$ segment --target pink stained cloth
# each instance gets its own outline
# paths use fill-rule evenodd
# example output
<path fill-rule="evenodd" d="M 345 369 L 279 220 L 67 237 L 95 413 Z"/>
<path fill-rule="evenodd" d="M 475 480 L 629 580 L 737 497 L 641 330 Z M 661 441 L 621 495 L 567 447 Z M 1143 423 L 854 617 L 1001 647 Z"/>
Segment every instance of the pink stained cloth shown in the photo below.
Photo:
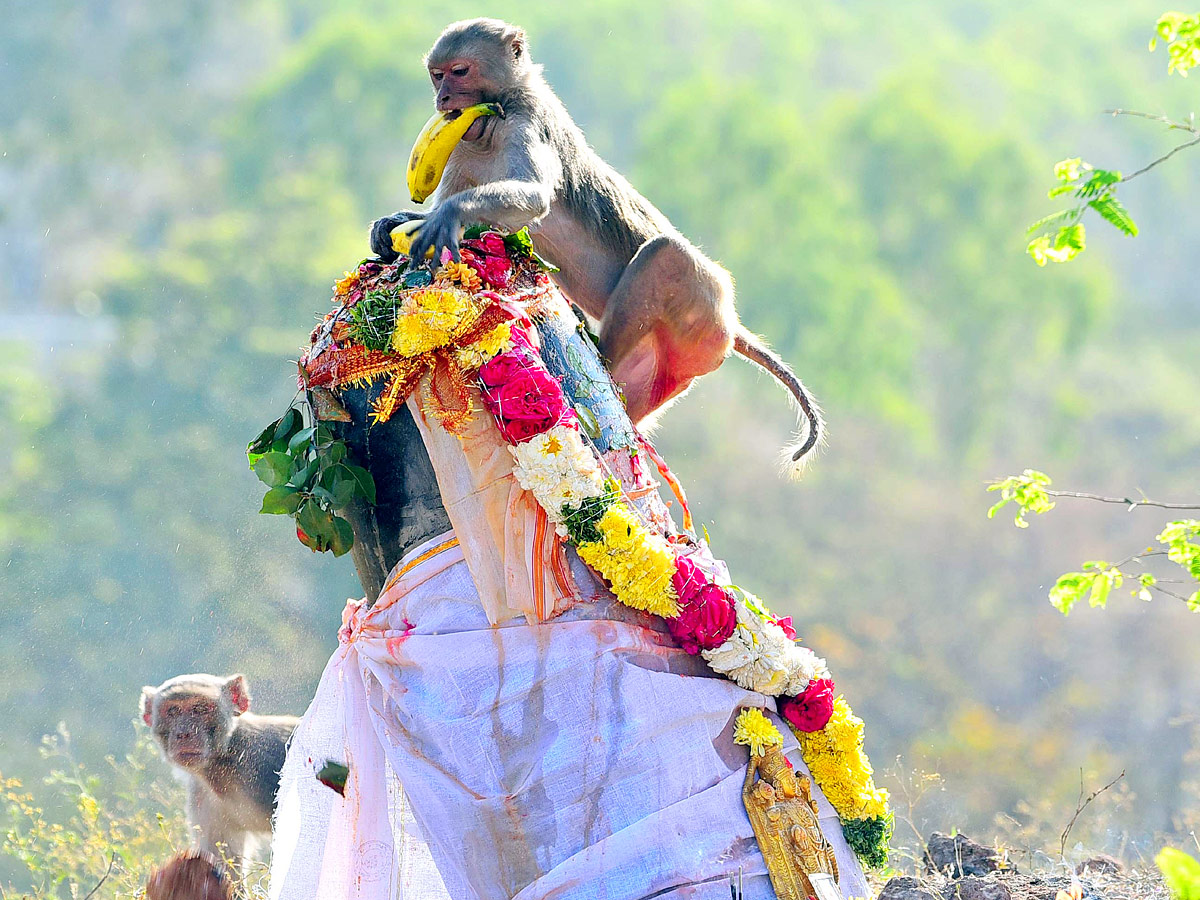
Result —
<path fill-rule="evenodd" d="M 290 748 L 282 778 L 273 852 L 271 896 L 277 900 L 490 900 L 694 898 L 727 900 L 730 877 L 741 871 L 747 900 L 773 896 L 741 799 L 747 750 L 732 744 L 733 721 L 741 707 L 758 706 L 774 714 L 773 700 L 711 675 L 702 662 L 676 647 L 657 620 L 621 607 L 575 558 L 570 569 L 584 601 L 545 623 L 514 617 L 500 627 L 490 622 L 453 534 L 417 547 L 398 564 L 375 608 L 349 602 L 339 644 Z M 823 829 L 837 851 L 844 896 L 869 896 L 859 868 L 843 838 L 836 815 L 816 790 Z M 315 772 L 328 758 L 348 763 L 351 772 L 345 799 L 316 781 Z M 785 736 L 785 749 L 799 771 L 805 771 L 792 735 L 774 715 Z"/>

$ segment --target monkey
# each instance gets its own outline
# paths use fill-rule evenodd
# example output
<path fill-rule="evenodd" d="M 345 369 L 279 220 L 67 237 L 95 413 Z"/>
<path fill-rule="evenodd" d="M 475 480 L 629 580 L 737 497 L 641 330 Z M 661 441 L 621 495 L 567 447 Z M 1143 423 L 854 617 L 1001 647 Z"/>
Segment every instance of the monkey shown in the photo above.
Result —
<path fill-rule="evenodd" d="M 298 717 L 258 715 L 248 712 L 251 700 L 247 680 L 240 673 L 225 678 L 202 673 L 177 676 L 156 687 L 142 687 L 141 713 L 163 752 L 187 785 L 187 817 L 196 837 L 195 850 L 230 860 L 229 873 L 234 876 L 242 870 L 245 860 L 255 854 L 261 838 L 270 835 L 277 788 L 288 742 L 299 722 Z"/>
<path fill-rule="evenodd" d="M 146 900 L 233 900 L 233 890 L 231 882 L 217 859 L 208 853 L 196 851 L 188 851 L 176 855 L 164 866 L 153 871 L 147 881 L 145 892 Z"/>
<path fill-rule="evenodd" d="M 805 417 L 797 445 L 788 449 L 790 474 L 800 473 L 811 451 L 823 441 L 824 425 L 819 407 L 788 365 L 740 322 L 734 307 L 734 279 L 676 230 L 665 216 L 597 155 L 531 58 L 524 30 L 499 20 L 483 18 L 452 23 L 444 30 L 424 59 L 439 112 L 456 111 L 481 102 L 498 102 L 502 114 L 477 118 L 453 151 L 428 213 L 401 211 L 374 221 L 370 233 L 371 250 L 388 263 L 397 259 L 389 234 L 396 226 L 416 219 L 424 220 L 410 247 L 412 259 L 424 259 L 426 251 L 447 248 L 456 259 L 463 226 L 478 223 L 513 231 L 529 225 L 536 251 L 561 267 L 553 277 L 565 295 L 599 325 L 599 344 L 616 382 L 623 387 L 628 412 L 635 423 L 645 426 L 655 414 L 689 388 L 694 379 L 716 369 L 734 350 L 765 369 L 785 386 Z"/>

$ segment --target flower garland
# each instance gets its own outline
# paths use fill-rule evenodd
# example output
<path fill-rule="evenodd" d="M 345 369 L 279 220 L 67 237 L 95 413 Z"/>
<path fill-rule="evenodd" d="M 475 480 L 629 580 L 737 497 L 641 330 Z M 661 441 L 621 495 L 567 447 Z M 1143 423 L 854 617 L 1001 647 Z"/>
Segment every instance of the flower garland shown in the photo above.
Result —
<path fill-rule="evenodd" d="M 835 689 L 824 660 L 797 643 L 790 617 L 774 617 L 755 595 L 722 581 L 722 567 L 703 542 L 651 530 L 586 438 L 579 417 L 565 391 L 543 361 L 525 299 L 543 293 L 549 282 L 525 231 L 511 236 L 474 228 L 463 243 L 458 263 L 445 254 L 435 275 L 412 269 L 380 305 L 377 291 L 365 290 L 361 278 L 379 279 L 379 266 L 366 262 L 335 285 L 342 308 L 313 333 L 313 348 L 300 363 L 307 384 L 344 385 L 387 375 L 393 379 L 384 395 L 390 411 L 413 387 L 415 373 L 446 369 L 475 378 L 484 404 L 509 445 L 516 479 L 535 499 L 562 538 L 572 544 L 581 560 L 608 582 L 619 603 L 660 617 L 682 648 L 743 688 L 779 698 L 779 711 L 797 736 L 806 765 L 840 818 L 850 847 L 869 865 L 884 865 L 891 822 L 886 791 L 877 788 L 863 746 L 863 725 Z M 734 739 L 760 747 L 782 738 L 769 719 L 741 714 Z M 537 290 L 517 290 L 521 279 Z"/>
<path fill-rule="evenodd" d="M 824 660 L 796 643 L 790 618 L 775 618 L 753 594 L 716 580 L 717 563 L 703 546 L 657 534 L 648 528 L 613 478 L 607 476 L 596 453 L 585 443 L 577 414 L 536 348 L 533 321 L 516 309 L 506 335 L 483 346 L 481 341 L 463 351 L 487 358 L 477 372 L 483 402 L 510 445 L 517 481 L 534 495 L 559 533 L 570 541 L 581 559 L 608 582 L 622 604 L 665 618 L 668 629 L 688 654 L 700 654 L 713 670 L 732 679 L 743 688 L 782 698 L 779 711 L 797 734 L 808 768 L 847 827 L 847 836 L 863 859 L 878 866 L 886 860 L 886 842 L 890 820 L 886 792 L 874 786 L 873 772 L 862 748 L 862 721 L 853 716 L 843 697 L 834 698 L 834 686 Z"/>

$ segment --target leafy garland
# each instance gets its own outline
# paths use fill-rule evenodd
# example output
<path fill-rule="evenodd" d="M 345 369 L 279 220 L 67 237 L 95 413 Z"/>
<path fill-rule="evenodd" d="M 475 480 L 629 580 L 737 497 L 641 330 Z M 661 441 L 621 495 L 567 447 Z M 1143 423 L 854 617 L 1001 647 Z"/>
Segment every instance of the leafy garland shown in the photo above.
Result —
<path fill-rule="evenodd" d="M 296 520 L 298 539 L 315 552 L 330 550 L 337 556 L 344 555 L 354 543 L 350 522 L 335 513 L 359 497 L 373 504 L 376 497 L 375 483 L 369 471 L 348 461 L 346 444 L 334 437 L 329 426 L 315 421 L 306 427 L 302 411 L 292 406 L 283 416 L 266 427 L 247 447 L 247 456 L 252 470 L 269 489 L 263 499 L 260 513 L 292 515 Z"/>
<path fill-rule="evenodd" d="M 436 272 L 365 262 L 336 284 L 335 300 L 341 307 L 313 332 L 313 345 L 301 361 L 301 386 L 366 384 L 377 378 L 391 378 L 372 415 L 382 422 L 425 375 L 422 404 L 452 432 L 472 410 L 464 376 L 471 381 L 510 447 L 516 480 L 534 497 L 561 536 L 588 566 L 607 581 L 619 603 L 662 618 L 679 645 L 743 688 L 779 698 L 779 712 L 797 735 L 806 764 L 841 820 L 848 843 L 866 865 L 884 865 L 892 820 L 886 791 L 877 788 L 863 746 L 863 724 L 835 689 L 824 660 L 797 643 L 790 617 L 775 617 L 755 595 L 721 580 L 722 565 L 699 539 L 650 529 L 588 438 L 596 429 L 582 406 L 577 410 L 542 358 L 531 314 L 551 285 L 525 231 L 510 236 L 477 228 L 467 232 L 459 262 L 444 255 Z M 345 552 L 353 538 L 348 526 L 334 511 L 360 495 L 373 502 L 374 483 L 361 480 L 323 424 L 301 430 L 290 412 L 251 444 L 252 467 L 272 489 L 285 488 L 264 512 L 295 510 L 299 526 L 311 525 L 320 516 L 319 541 L 306 526 L 299 532 L 308 547 Z M 435 380 L 450 385 L 448 397 L 429 386 Z"/>

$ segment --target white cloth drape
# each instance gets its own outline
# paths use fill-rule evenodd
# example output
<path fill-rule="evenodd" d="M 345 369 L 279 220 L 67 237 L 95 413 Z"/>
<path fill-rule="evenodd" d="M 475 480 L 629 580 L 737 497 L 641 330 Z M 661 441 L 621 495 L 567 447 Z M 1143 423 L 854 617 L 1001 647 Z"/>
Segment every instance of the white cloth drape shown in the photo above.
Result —
<path fill-rule="evenodd" d="M 571 570 L 588 601 L 537 625 L 518 618 L 499 626 L 490 625 L 456 541 L 449 534 L 417 548 L 398 564 L 374 609 L 349 603 L 337 649 L 291 745 L 282 776 L 272 862 L 271 897 L 277 900 L 542 900 L 729 899 L 729 879 L 741 870 L 747 900 L 773 896 L 740 796 L 748 753 L 732 743 L 733 719 L 747 705 L 773 710 L 773 701 L 715 676 L 658 630 L 653 619 L 620 607 L 574 557 Z M 821 825 L 837 851 L 843 896 L 868 896 L 861 869 L 844 841 L 835 812 L 820 795 Z M 348 763 L 351 772 L 344 799 L 313 776 L 328 758 Z M 804 772 L 798 749 L 785 726 L 788 756 Z"/>

